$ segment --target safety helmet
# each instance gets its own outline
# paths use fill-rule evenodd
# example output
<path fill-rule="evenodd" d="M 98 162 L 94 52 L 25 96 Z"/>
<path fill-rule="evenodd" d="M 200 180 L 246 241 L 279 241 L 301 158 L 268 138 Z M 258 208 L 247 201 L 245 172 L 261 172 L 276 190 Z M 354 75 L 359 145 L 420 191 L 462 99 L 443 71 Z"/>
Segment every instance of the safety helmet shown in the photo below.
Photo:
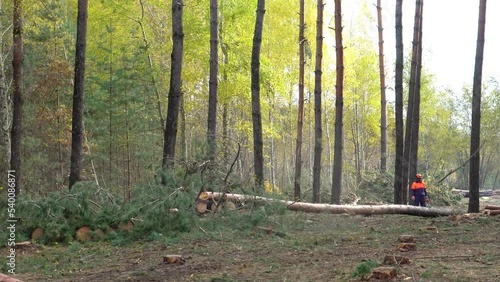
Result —
<path fill-rule="evenodd" d="M 419 179 L 423 178 L 422 177 L 422 175 L 420 174 L 416 174 L 416 178 Z"/>

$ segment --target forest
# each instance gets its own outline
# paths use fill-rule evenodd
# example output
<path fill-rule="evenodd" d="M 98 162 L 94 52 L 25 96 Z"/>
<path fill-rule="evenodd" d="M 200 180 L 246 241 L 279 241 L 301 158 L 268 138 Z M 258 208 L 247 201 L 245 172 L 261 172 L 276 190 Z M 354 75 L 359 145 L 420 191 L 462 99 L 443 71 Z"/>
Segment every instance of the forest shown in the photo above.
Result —
<path fill-rule="evenodd" d="M 165 120 L 167 115 L 172 43 L 170 4 L 164 1 L 98 1 L 89 5 L 85 78 L 85 94 L 82 181 L 93 181 L 105 187 L 125 193 L 153 180 L 161 166 Z M 24 114 L 22 127 L 22 182 L 18 184 L 26 194 L 45 195 L 51 192 L 68 189 L 71 148 L 71 131 L 76 29 L 76 1 L 24 1 L 23 22 L 24 58 L 23 70 Z M 368 10 L 374 8 L 364 3 L 363 10 L 343 35 L 345 75 L 344 79 L 342 185 L 344 198 L 366 185 L 392 185 L 395 154 L 395 103 L 387 101 L 387 164 L 381 168 L 381 99 L 377 42 L 372 42 L 367 36 L 368 30 L 378 25 Z M 262 35 L 260 71 L 260 94 L 264 175 L 266 189 L 292 195 L 294 184 L 299 83 L 298 8 L 294 0 L 286 5 L 270 1 L 266 6 Z M 251 1 L 226 1 L 219 3 L 218 47 L 219 51 L 218 100 L 216 111 L 217 169 L 225 174 L 240 148 L 232 176 L 237 183 L 252 183 L 254 177 L 250 65 L 256 4 Z M 420 91 L 421 105 L 418 159 L 418 168 L 430 185 L 468 189 L 468 168 L 471 113 L 472 85 L 464 85 L 460 94 L 448 89 L 436 89 L 432 72 L 423 66 Z M 183 12 L 184 42 L 182 72 L 182 97 L 179 108 L 178 136 L 175 155 L 176 167 L 182 171 L 206 161 L 207 120 L 210 74 L 210 7 L 203 1 L 186 1 Z M 325 11 L 321 96 L 321 126 L 324 132 L 321 156 L 321 202 L 328 202 L 332 179 L 335 131 L 335 64 L 334 33 L 333 15 Z M 304 191 L 311 191 L 314 165 L 315 97 L 316 4 L 306 0 L 304 38 L 303 120 L 302 173 L 300 183 Z M 498 135 L 499 91 L 498 78 L 485 78 L 483 84 L 480 181 L 480 188 L 491 189 L 498 185 Z M 2 112 L 6 114 L 2 128 L 2 171 L 7 171 L 10 149 L 6 149 L 12 114 L 12 50 L 12 5 L 4 2 L 2 9 L 3 51 Z M 405 45 L 404 104 L 406 113 L 411 49 Z M 456 167 L 462 167 L 440 183 L 436 182 Z M 304 200 L 311 201 L 312 192 L 305 192 Z M 389 86 L 394 75 L 387 72 Z M 390 68 L 394 62 L 385 62 Z"/>
<path fill-rule="evenodd" d="M 193 207 L 195 201 L 206 203 L 208 192 L 256 195 L 288 201 L 333 204 L 410 204 L 409 186 L 417 173 L 422 174 L 434 206 L 458 206 L 464 197 L 456 191 L 468 191 L 468 211 L 478 213 L 481 192 L 495 193 L 500 184 L 500 122 L 500 77 L 482 77 L 486 0 L 480 0 L 474 75 L 461 89 L 438 87 L 433 71 L 421 63 L 427 46 L 422 38 L 425 22 L 424 0 L 416 0 L 413 14 L 402 14 L 402 0 L 396 0 L 396 6 L 384 6 L 383 1 L 359 1 L 355 15 L 347 22 L 341 8 L 347 1 L 183 0 L 99 0 L 15 0 L 0 2 L 0 131 L 1 208 L 10 212 L 1 216 L 2 222 L 17 221 L 17 241 L 32 239 L 37 230 L 42 230 L 39 239 L 45 243 L 83 241 L 76 230 L 92 229 L 92 238 L 104 237 L 115 245 L 121 245 L 128 240 L 157 240 L 168 233 L 168 246 L 177 233 L 196 230 L 202 235 L 217 229 L 217 223 L 198 222 L 200 216 Z M 253 228 L 283 211 L 269 203 L 252 203 L 252 214 L 236 219 L 235 229 Z M 402 16 L 414 19 L 412 44 L 402 45 Z M 396 28 L 396 46 L 384 44 L 384 30 Z M 396 19 L 396 26 L 384 26 L 382 11 Z M 233 208 L 246 211 L 251 204 L 242 200 Z M 396 61 L 387 60 L 383 51 L 396 53 Z M 10 235 L 2 230 L 2 243 Z M 212 209 L 215 214 L 220 203 L 214 202 Z"/>

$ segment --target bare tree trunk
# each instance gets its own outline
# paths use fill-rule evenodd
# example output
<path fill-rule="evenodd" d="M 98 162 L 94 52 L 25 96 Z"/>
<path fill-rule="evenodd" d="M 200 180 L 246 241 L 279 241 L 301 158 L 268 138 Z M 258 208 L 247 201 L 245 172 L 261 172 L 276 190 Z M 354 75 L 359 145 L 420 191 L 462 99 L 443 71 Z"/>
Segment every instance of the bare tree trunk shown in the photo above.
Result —
<path fill-rule="evenodd" d="M 469 182 L 469 199 L 468 212 L 479 212 L 479 196 L 480 180 L 479 176 L 480 170 L 480 137 L 481 115 L 481 98 L 482 70 L 484 49 L 485 33 L 486 11 L 486 0 L 480 0 L 477 41 L 475 63 L 473 87 L 472 110 L 471 136 L 470 147 L 471 161 L 470 159 Z M 472 153 L 477 151 L 477 153 Z"/>
<path fill-rule="evenodd" d="M 217 192 L 210 192 L 207 197 L 220 200 L 223 196 L 225 201 L 252 202 L 263 202 L 281 204 L 286 206 L 288 210 L 312 213 L 323 213 L 338 214 L 361 215 L 388 214 L 401 214 L 432 217 L 459 214 L 460 212 L 456 210 L 443 208 L 435 208 L 401 205 L 335 205 L 312 203 L 301 202 L 281 200 L 270 198 L 256 196 L 239 194 L 225 194 Z"/>
<path fill-rule="evenodd" d="M 298 108 L 297 131 L 297 135 L 295 157 L 295 167 L 294 190 L 294 196 L 295 200 L 299 200 L 301 197 L 301 184 L 302 162 L 302 150 L 304 107 L 304 87 L 305 65 L 305 42 L 306 40 L 304 35 L 305 27 L 305 4 L 304 0 L 300 0 L 299 23 L 299 82 L 298 87 L 299 95 Z"/>
<path fill-rule="evenodd" d="M 321 98 L 322 92 L 322 65 L 323 49 L 322 51 L 323 43 L 323 13 L 324 7 L 323 0 L 317 0 L 317 19 L 316 52 L 315 86 L 314 96 L 315 106 L 314 110 L 315 116 L 315 139 L 314 154 L 313 177 L 313 193 L 312 202 L 316 203 L 320 202 L 321 172 L 322 146 L 322 102 Z"/>
<path fill-rule="evenodd" d="M 222 119 L 222 134 L 223 158 L 225 163 L 229 164 L 230 161 L 229 156 L 229 135 L 228 127 L 229 123 L 228 108 L 227 98 L 223 103 L 222 108 L 223 106 Z M 219 42 L 223 58 L 223 63 L 225 67 L 227 67 L 229 60 L 227 50 L 227 46 L 224 42 L 223 31 L 223 17 L 221 12 L 221 17 L 219 27 Z M 226 68 L 223 69 L 223 73 L 222 80 L 223 78 L 223 83 L 227 83 L 228 77 Z"/>
<path fill-rule="evenodd" d="M 416 5 L 419 9 L 418 24 L 418 35 L 417 46 L 416 53 L 417 51 L 415 70 L 414 92 L 413 119 L 411 130 L 412 130 L 410 140 L 411 140 L 410 151 L 410 164 L 409 175 L 414 177 L 417 173 L 418 160 L 419 138 L 420 114 L 420 97 L 421 79 L 422 57 L 422 42 L 423 20 L 423 0 L 420 0 L 420 5 Z M 410 190 L 407 191 L 410 193 Z"/>
<path fill-rule="evenodd" d="M 179 161 L 184 162 L 188 161 L 188 146 L 186 130 L 186 120 L 185 101 L 185 97 L 181 96 L 179 103 L 179 109 L 180 129 L 180 133 L 179 148 L 180 154 Z"/>
<path fill-rule="evenodd" d="M 416 164 L 416 160 L 411 159 L 412 155 L 411 154 L 413 146 L 419 146 L 414 141 L 415 136 L 413 136 L 414 131 L 412 127 L 418 126 L 416 119 L 415 121 L 416 101 L 416 93 L 415 95 L 417 76 L 417 65 L 419 49 L 420 14 L 422 2 L 422 0 L 417 0 L 415 9 L 414 30 L 412 48 L 412 54 L 411 69 L 409 89 L 405 136 L 403 168 L 403 203 L 408 202 L 409 186 L 409 181 L 410 173 L 414 175 L 415 167 L 411 167 Z"/>
<path fill-rule="evenodd" d="M 4 57 L 3 48 L 0 48 L 0 122 L 1 126 L 0 129 L 1 139 L 0 143 L 2 146 L 2 154 L 0 154 L 2 161 L 0 165 L 4 170 L 4 171 L 9 169 L 10 165 L 9 163 L 11 159 L 11 135 L 10 135 L 12 119 L 11 112 L 11 98 L 8 91 L 5 80 L 5 74 Z M 1 20 L 0 22 L 0 30 L 2 33 L 0 36 L 0 47 L 3 46 L 3 27 Z M 2 0 L 0 0 L 0 16 L 3 16 L 3 4 Z"/>
<path fill-rule="evenodd" d="M 110 25 L 109 34 L 110 38 L 109 45 L 109 77 L 108 100 L 108 134 L 109 138 L 108 143 L 108 183 L 109 187 L 113 187 L 113 168 L 112 170 L 113 164 L 113 130 L 113 30 L 112 26 L 113 26 L 112 20 L 110 17 Z"/>
<path fill-rule="evenodd" d="M 62 138 L 61 133 L 63 126 L 60 115 L 57 115 L 57 133 L 58 143 L 57 141 L 58 149 L 58 156 L 59 170 L 59 174 L 56 182 L 57 188 L 62 190 L 63 188 L 65 175 L 64 174 L 64 162 L 63 153 Z M 61 108 L 60 101 L 60 95 L 59 91 L 57 91 L 56 104 L 56 111 L 57 111 Z"/>
<path fill-rule="evenodd" d="M 217 115 L 218 69 L 218 0 L 210 0 L 210 65 L 209 88 L 208 114 L 207 121 L 207 147 L 209 159 L 213 161 L 215 159 L 216 151 L 216 131 Z"/>
<path fill-rule="evenodd" d="M 125 125 L 126 133 L 126 155 L 127 175 L 126 188 L 124 200 L 125 198 L 129 203 L 131 199 L 131 154 L 130 143 L 129 128 L 130 124 L 129 119 L 129 113 L 128 104 L 126 101 L 125 105 L 126 121 Z"/>
<path fill-rule="evenodd" d="M 332 186 L 331 203 L 340 204 L 340 199 L 342 184 L 343 138 L 343 92 L 344 70 L 343 55 L 342 28 L 342 21 L 341 0 L 335 0 L 335 38 L 336 42 L 335 46 L 336 50 L 336 108 L 335 129 L 334 152 L 334 160 L 333 169 Z"/>
<path fill-rule="evenodd" d="M 183 53 L 183 40 L 184 36 L 183 29 L 183 0 L 172 0 L 172 33 L 173 47 L 171 55 L 171 67 L 170 86 L 168 98 L 168 103 L 166 123 L 164 135 L 164 146 L 162 164 L 163 171 L 174 168 L 175 160 L 175 152 L 178 124 L 179 105 L 182 96 L 181 81 Z M 166 177 L 162 173 L 162 184 L 166 185 Z"/>
<path fill-rule="evenodd" d="M 146 51 L 149 65 L 151 73 L 151 82 L 155 93 L 158 112 L 161 128 L 163 134 L 164 130 L 165 123 L 162 112 L 160 95 L 158 89 L 154 73 L 154 69 L 153 60 L 149 48 L 149 42 L 147 38 L 146 33 L 143 22 L 144 20 L 144 0 L 139 0 L 141 8 L 141 19 L 137 21 L 140 27 L 143 39 L 145 51 Z"/>
<path fill-rule="evenodd" d="M 77 36 L 76 43 L 75 68 L 74 81 L 73 104 L 72 135 L 71 166 L 69 180 L 69 190 L 78 180 L 79 182 L 81 178 L 82 162 L 82 148 L 84 135 L 83 130 L 84 89 L 85 81 L 86 40 L 87 36 L 88 0 L 78 0 Z"/>
<path fill-rule="evenodd" d="M 402 9 L 403 0 L 396 0 L 396 60 L 395 77 L 395 116 L 396 130 L 395 151 L 396 151 L 395 162 L 394 197 L 394 203 L 401 204 L 406 202 L 403 196 L 405 190 L 403 184 L 403 165 L 404 161 L 403 156 L 404 145 L 403 120 L 403 66 L 404 62 L 403 45 Z"/>
<path fill-rule="evenodd" d="M 255 183 L 257 190 L 262 190 L 264 177 L 263 158 L 263 145 L 262 122 L 260 100 L 260 58 L 264 16 L 265 10 L 265 0 L 258 0 L 257 7 L 255 28 L 253 42 L 251 65 L 251 82 L 252 104 L 252 110 L 254 154 L 254 163 Z"/>
<path fill-rule="evenodd" d="M 387 111 L 386 90 L 385 79 L 384 56 L 384 47 L 383 32 L 382 13 L 381 0 L 377 0 L 377 14 L 378 22 L 379 56 L 380 84 L 381 98 L 381 150 L 380 169 L 383 173 L 387 171 Z"/>
<path fill-rule="evenodd" d="M 16 187 L 15 194 L 18 195 L 21 190 L 21 141 L 22 137 L 23 105 L 24 101 L 23 92 L 23 62 L 24 58 L 23 49 L 23 9 L 22 0 L 14 0 L 13 25 L 13 87 L 13 116 L 11 132 L 11 150 L 10 169 L 12 170 L 16 180 Z"/>

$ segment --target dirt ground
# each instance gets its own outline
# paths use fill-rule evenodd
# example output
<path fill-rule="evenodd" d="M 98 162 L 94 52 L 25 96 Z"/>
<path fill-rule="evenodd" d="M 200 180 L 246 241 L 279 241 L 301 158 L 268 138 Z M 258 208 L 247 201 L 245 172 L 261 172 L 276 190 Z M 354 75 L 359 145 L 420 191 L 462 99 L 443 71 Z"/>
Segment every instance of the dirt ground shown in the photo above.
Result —
<path fill-rule="evenodd" d="M 218 232 L 207 232 L 200 227 L 176 240 L 132 243 L 127 245 L 114 245 L 108 242 L 74 243 L 69 245 L 33 246 L 18 253 L 17 278 L 25 281 L 367 281 L 371 275 L 352 277 L 370 261 L 382 263 L 385 256 L 395 255 L 409 258 L 409 264 L 394 265 L 398 276 L 390 281 L 500 281 L 500 216 L 488 216 L 479 214 L 432 218 L 398 215 L 358 216 L 287 212 L 283 215 L 270 217 L 265 225 L 248 230 L 222 229 Z M 412 235 L 416 240 L 416 250 L 405 252 L 398 251 L 399 235 Z M 168 264 L 162 261 L 165 255 L 182 255 L 185 260 L 184 264 Z"/>

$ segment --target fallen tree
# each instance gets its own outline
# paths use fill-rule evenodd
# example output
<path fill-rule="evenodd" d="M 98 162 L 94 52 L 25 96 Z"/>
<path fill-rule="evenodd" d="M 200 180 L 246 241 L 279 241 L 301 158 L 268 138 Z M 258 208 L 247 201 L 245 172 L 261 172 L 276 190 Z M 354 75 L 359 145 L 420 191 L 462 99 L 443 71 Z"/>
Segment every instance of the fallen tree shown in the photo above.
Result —
<path fill-rule="evenodd" d="M 258 201 L 265 202 L 273 202 L 286 205 L 289 210 L 306 212 L 311 213 L 324 213 L 341 214 L 364 215 L 387 214 L 402 214 L 428 217 L 447 216 L 460 213 L 459 211 L 447 208 L 421 207 L 405 205 L 394 205 L 390 204 L 380 205 L 341 205 L 323 204 L 299 202 L 282 200 L 250 195 L 222 193 L 216 192 L 208 192 L 208 197 L 217 200 L 222 200 L 238 202 Z"/>

